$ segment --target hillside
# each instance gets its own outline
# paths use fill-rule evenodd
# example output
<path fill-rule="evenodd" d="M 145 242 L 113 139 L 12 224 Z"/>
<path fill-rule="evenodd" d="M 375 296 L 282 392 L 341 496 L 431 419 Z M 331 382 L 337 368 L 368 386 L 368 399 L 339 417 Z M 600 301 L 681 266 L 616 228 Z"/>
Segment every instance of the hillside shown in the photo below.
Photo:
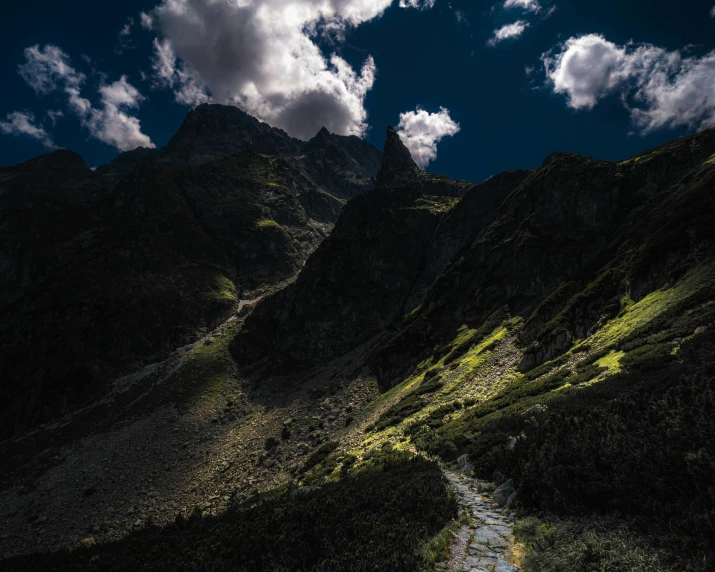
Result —
<path fill-rule="evenodd" d="M 250 121 L 239 152 L 225 133 L 204 139 L 215 116 L 205 125 L 194 117 L 165 150 L 125 157 L 100 173 L 89 171 L 77 155 L 62 151 L 0 172 L 0 202 L 11 205 L 34 199 L 31 218 L 8 210 L 16 251 L 8 268 L 48 252 L 7 284 L 9 303 L 1 309 L 3 348 L 19 348 L 2 366 L 37 385 L 4 384 L 13 436 L 1 442 L 0 504 L 3 563 L 9 570 L 132 569 L 223 570 L 462 570 L 504 572 L 711 570 L 715 561 L 715 369 L 715 233 L 715 130 L 705 130 L 617 163 L 553 152 L 538 169 L 507 171 L 476 185 L 420 171 L 394 129 L 388 128 L 379 170 L 366 189 L 343 205 L 329 187 L 343 178 L 345 152 L 368 170 L 376 158 L 359 143 L 322 132 L 306 145 L 236 114 L 226 125 Z M 85 363 L 106 391 L 89 394 L 73 372 L 45 378 L 51 358 L 63 367 Z M 69 403 L 75 393 L 84 405 L 70 416 L 61 408 L 46 425 L 37 403 Z M 157 364 L 121 370 L 110 363 L 154 352 L 165 350 Z M 202 144 L 182 156 L 185 132 Z M 364 190 L 365 173 L 355 167 L 352 188 Z M 31 251 L 29 237 L 44 236 Z M 67 221 L 55 230 L 47 221 Z"/>
<path fill-rule="evenodd" d="M 91 171 L 79 155 L 66 151 L 57 151 L 0 171 L 0 258 L 3 271 L 0 281 L 0 403 L 0 435 L 5 437 L 88 404 L 108 389 L 110 379 L 159 358 L 215 328 L 234 313 L 240 299 L 253 299 L 295 276 L 309 255 L 329 233 L 344 202 L 331 193 L 342 189 L 325 181 L 317 157 L 344 142 L 362 164 L 342 163 L 335 171 L 354 192 L 362 191 L 361 182 L 380 152 L 365 143 L 320 132 L 308 156 L 314 159 L 315 178 L 293 154 L 310 145 L 287 136 L 233 107 L 203 105 L 190 113 L 169 145 L 162 151 L 141 149 L 121 154 L 111 165 Z"/>

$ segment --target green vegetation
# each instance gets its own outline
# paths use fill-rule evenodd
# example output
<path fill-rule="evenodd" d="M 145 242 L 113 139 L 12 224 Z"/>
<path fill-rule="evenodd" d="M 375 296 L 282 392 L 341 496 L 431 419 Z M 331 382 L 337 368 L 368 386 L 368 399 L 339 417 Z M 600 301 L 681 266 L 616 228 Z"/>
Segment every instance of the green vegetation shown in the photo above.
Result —
<path fill-rule="evenodd" d="M 452 197 L 432 196 L 426 195 L 419 198 L 416 202 L 414 208 L 427 210 L 433 213 L 442 213 L 447 211 L 453 207 L 458 202 L 457 198 Z"/>
<path fill-rule="evenodd" d="M 237 304 L 238 300 L 235 286 L 232 281 L 222 274 L 217 274 L 213 279 L 210 289 L 206 291 L 204 296 L 207 301 L 214 302 L 225 302 L 232 305 Z"/>
<path fill-rule="evenodd" d="M 468 511 L 463 511 L 459 518 L 450 522 L 434 537 L 424 544 L 420 552 L 427 564 L 433 564 L 447 560 L 450 555 L 449 548 L 454 539 L 454 536 L 461 527 L 467 525 L 471 524 L 471 518 Z"/>
<path fill-rule="evenodd" d="M 269 219 L 260 219 L 256 224 L 257 227 L 263 229 L 273 229 L 283 231 L 283 227 L 273 220 Z"/>
<path fill-rule="evenodd" d="M 520 520 L 515 527 L 514 532 L 522 554 L 521 563 L 523 572 L 561 572 L 573 570 L 590 571 L 662 572 L 673 570 L 683 570 L 680 554 L 668 552 L 668 539 L 648 537 L 617 519 L 591 516 L 590 518 L 544 521 L 531 516 Z M 695 565 L 691 570 L 706 570 Z"/>
<path fill-rule="evenodd" d="M 339 443 L 332 441 L 322 445 L 312 454 L 310 456 L 301 468 L 299 472 L 304 473 L 312 469 L 319 464 L 324 462 L 331 453 L 338 447 Z"/>
<path fill-rule="evenodd" d="M 399 398 L 369 429 L 372 444 L 386 438 L 449 461 L 468 452 L 479 476 L 498 482 L 511 478 L 518 485 L 521 510 L 552 516 L 523 536 L 525 570 L 660 570 L 673 569 L 704 571 L 715 562 L 715 391 L 715 303 L 715 273 L 711 264 L 704 263 L 680 275 L 678 280 L 635 301 L 619 293 L 622 273 L 609 272 L 566 302 L 544 329 L 549 336 L 572 328 L 574 316 L 584 319 L 584 308 L 608 306 L 591 334 L 566 353 L 522 374 L 509 370 L 501 372 L 495 384 L 494 357 L 519 350 L 511 346 L 499 347 L 522 325 L 503 312 L 477 329 L 464 325 L 449 343 L 437 347 L 396 390 Z"/>
<path fill-rule="evenodd" d="M 581 388 L 571 387 L 571 382 L 592 377 L 615 354 L 597 355 L 596 363 L 581 363 L 574 374 L 565 368 L 531 383 L 525 376 L 508 387 L 505 391 L 459 418 L 442 423 L 415 423 L 409 430 L 417 447 L 450 460 L 465 452 L 470 453 L 478 474 L 498 481 L 507 475 L 518 483 L 520 499 L 524 507 L 545 509 L 556 514 L 617 514 L 633 523 L 640 533 L 668 535 L 672 544 L 685 555 L 699 554 L 710 563 L 714 562 L 711 552 L 715 535 L 715 420 L 715 334 L 706 331 L 682 344 L 677 360 L 661 361 L 657 368 L 633 367 L 627 352 L 620 362 L 624 370 L 601 381 Z M 523 415 L 526 409 L 538 403 L 548 406 L 545 412 Z M 513 450 L 507 446 L 510 437 L 517 437 Z M 641 361 L 645 365 L 653 359 L 652 354 Z M 559 558 L 572 558 L 561 551 Z"/>
<path fill-rule="evenodd" d="M 366 431 L 378 430 L 379 431 L 389 427 L 397 425 L 410 416 L 424 408 L 426 404 L 425 400 L 416 393 L 411 393 L 401 398 L 395 405 L 386 410 L 375 423 L 367 427 Z"/>
<path fill-rule="evenodd" d="M 325 482 L 317 489 L 303 491 L 290 486 L 280 488 L 235 505 L 219 516 L 202 516 L 197 509 L 189 519 L 177 516 L 175 523 L 162 527 L 152 526 L 116 542 L 71 551 L 17 557 L 3 562 L 5 571 L 33 571 L 86 570 L 89 560 L 97 556 L 96 568 L 109 571 L 162 570 L 226 570 L 242 572 L 285 570 L 310 572 L 339 570 L 348 572 L 384 570 L 412 572 L 425 566 L 431 553 L 423 548 L 458 515 L 456 502 L 448 493 L 439 466 L 424 459 L 385 447 L 367 456 L 359 468 L 345 473 L 335 482 Z"/>
<path fill-rule="evenodd" d="M 187 408 L 196 408 L 208 402 L 221 401 L 223 394 L 233 386 L 237 377 L 237 367 L 229 352 L 229 347 L 238 331 L 238 324 L 230 323 L 226 328 L 224 332 L 197 344 L 195 348 L 191 351 L 182 367 L 174 374 L 178 379 L 173 383 L 178 387 L 188 386 L 191 388 L 188 396 L 183 400 L 182 407 Z"/>

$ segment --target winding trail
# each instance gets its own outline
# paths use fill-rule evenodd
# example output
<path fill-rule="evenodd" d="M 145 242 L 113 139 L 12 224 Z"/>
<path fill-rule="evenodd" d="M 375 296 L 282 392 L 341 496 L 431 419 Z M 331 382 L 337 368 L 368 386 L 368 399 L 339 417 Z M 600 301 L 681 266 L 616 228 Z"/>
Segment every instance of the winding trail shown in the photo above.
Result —
<path fill-rule="evenodd" d="M 437 570 L 447 570 L 451 572 L 516 572 L 521 569 L 507 560 L 512 556 L 509 547 L 513 542 L 512 530 L 516 518 L 506 510 L 499 507 L 493 500 L 484 497 L 476 488 L 480 481 L 460 475 L 443 468 L 443 472 L 450 483 L 455 489 L 457 501 L 462 509 L 468 511 L 473 523 L 464 526 L 458 531 L 451 549 L 451 556 L 449 560 L 436 565 Z"/>

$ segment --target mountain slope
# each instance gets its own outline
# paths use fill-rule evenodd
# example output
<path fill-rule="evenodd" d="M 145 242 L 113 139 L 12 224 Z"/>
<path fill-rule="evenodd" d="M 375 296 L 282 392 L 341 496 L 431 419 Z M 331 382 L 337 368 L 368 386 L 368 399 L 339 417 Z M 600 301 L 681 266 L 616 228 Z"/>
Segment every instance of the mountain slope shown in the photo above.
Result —
<path fill-rule="evenodd" d="M 235 311 L 239 296 L 254 297 L 295 276 L 307 257 L 329 233 L 343 202 L 321 189 L 306 172 L 299 159 L 269 156 L 246 150 L 181 169 L 173 168 L 162 152 L 139 149 L 119 157 L 114 168 L 93 173 L 78 155 L 61 150 L 0 171 L 0 265 L 5 271 L 0 279 L 0 360 L 4 373 L 1 387 L 0 435 L 8 435 L 91 402 L 106 389 L 111 378 L 147 360 L 157 359 L 218 325 Z M 255 140 L 274 141 L 273 151 L 282 152 L 287 144 L 280 133 L 235 109 L 227 113 L 234 119 L 216 143 L 202 141 L 216 125 L 199 121 L 205 115 L 221 123 L 227 111 L 210 107 L 191 113 L 171 152 L 193 153 L 188 129 L 196 138 L 195 156 L 206 159 L 218 153 L 234 151 Z"/>
<path fill-rule="evenodd" d="M 377 188 L 350 201 L 343 210 L 329 239 L 324 241 L 307 263 L 297 281 L 259 306 L 247 323 L 234 348 L 241 359 L 253 359 L 277 352 L 306 365 L 316 360 L 336 357 L 383 330 L 419 303 L 410 296 L 419 280 L 426 281 L 440 262 L 436 262 L 429 269 L 425 265 L 428 256 L 438 257 L 432 244 L 436 235 L 442 239 L 450 230 L 438 229 L 440 218 L 456 204 L 455 193 L 475 192 L 468 183 L 451 181 L 413 170 L 409 153 L 392 129 L 388 131 L 384 157 L 378 181 L 406 182 L 399 178 L 404 172 L 398 159 L 396 163 L 393 157 L 401 151 L 410 173 L 407 185 L 394 188 Z M 384 175 L 396 168 L 399 176 Z M 508 192 L 511 186 L 507 185 L 502 193 Z"/>
<path fill-rule="evenodd" d="M 715 347 L 715 238 L 712 227 L 715 205 L 715 130 L 705 130 L 616 164 L 563 153 L 551 154 L 538 171 L 514 174 L 513 187 L 493 203 L 494 211 L 479 230 L 459 237 L 448 251 L 455 253 L 426 275 L 436 277 L 426 291 L 419 280 L 403 287 L 398 309 L 378 323 L 370 318 L 383 307 L 374 292 L 390 292 L 345 271 L 340 255 L 319 256 L 340 244 L 326 239 L 293 285 L 260 303 L 232 344 L 239 364 L 262 358 L 258 368 L 282 359 L 291 365 L 313 366 L 353 348 L 370 348 L 366 361 L 384 393 L 362 414 L 371 421 L 349 453 L 359 458 L 391 443 L 465 465 L 479 477 L 506 486 L 526 515 L 546 510 L 566 520 L 526 525 L 520 531 L 527 570 L 561 570 L 563 562 L 578 562 L 629 570 L 630 562 L 649 563 L 655 569 L 709 570 L 715 560 L 713 540 L 715 431 L 715 373 L 711 357 Z M 378 241 L 354 239 L 359 259 L 377 261 L 399 256 L 401 269 L 426 258 L 424 248 L 405 248 L 398 234 L 385 225 Z M 449 208 L 410 233 L 429 232 L 438 246 L 438 230 L 451 219 L 477 220 L 477 186 Z M 362 210 L 345 210 L 339 222 L 342 235 L 361 234 L 382 204 L 368 192 Z M 606 532 L 598 523 L 616 523 L 619 532 Z M 583 554 L 573 548 L 581 543 L 597 545 Z M 418 180 L 400 190 L 417 195 Z M 547 541 L 533 526 L 554 531 Z M 280 324 L 285 315 L 295 336 Z M 318 284 L 320 297 L 306 300 Z"/>
<path fill-rule="evenodd" d="M 1 256 L 12 276 L 3 284 L 13 301 L 0 310 L 3 346 L 17 353 L 2 368 L 18 368 L 3 392 L 15 437 L 0 441 L 0 454 L 9 461 L 0 472 L 0 537 L 8 569 L 138 568 L 216 566 L 228 569 L 413 570 L 495 566 L 497 557 L 476 554 L 485 545 L 499 555 L 499 569 L 550 572 L 568 570 L 709 571 L 715 561 L 715 363 L 715 130 L 706 130 L 617 163 L 562 153 L 550 154 L 539 169 L 505 172 L 475 186 L 418 171 L 393 129 L 389 130 L 375 187 L 342 205 L 304 165 L 312 152 L 327 171 L 358 168 L 335 146 L 353 144 L 323 131 L 295 157 L 268 156 L 248 150 L 176 169 L 154 156 L 139 161 L 129 173 L 92 174 L 73 154 L 45 156 L 52 178 L 26 165 L 0 171 L 0 203 L 15 208 L 0 228 L 12 245 Z M 460 516 L 434 458 L 448 465 L 478 492 L 507 507 L 498 540 L 491 516 L 474 502 L 463 502 Z M 209 335 L 103 387 L 101 382 L 172 335 L 194 340 L 227 310 L 232 316 Z M 54 386 L 38 382 L 50 369 L 68 363 L 100 376 L 86 379 L 67 368 Z M 86 407 L 72 409 L 50 390 L 73 388 Z M 263 299 L 234 315 L 239 290 Z M 111 308 L 110 323 L 94 325 Z M 57 422 L 37 426 L 46 414 Z"/>
<path fill-rule="evenodd" d="M 359 321 L 379 308 L 381 302 L 359 289 L 364 270 L 354 275 L 345 272 L 339 256 L 322 252 L 346 250 L 336 242 L 343 236 L 364 235 L 364 225 L 372 224 L 388 191 L 362 197 L 365 205 L 360 212 L 352 209 L 342 215 L 336 232 L 310 261 L 294 286 L 266 301 L 246 324 L 246 345 L 274 346 L 285 353 L 294 342 L 299 344 L 294 356 L 308 362 L 337 354 L 323 351 L 343 335 L 342 352 L 357 345 L 421 304 L 419 311 L 411 315 L 404 330 L 384 352 L 392 362 L 407 363 L 397 347 L 403 340 L 407 347 L 432 347 L 423 337 L 430 331 L 438 338 L 467 322 L 481 323 L 502 306 L 508 306 L 513 315 L 528 315 L 539 306 L 541 315 L 529 321 L 523 337 L 526 343 L 532 343 L 535 320 L 550 321 L 542 313 L 559 309 L 557 297 L 577 294 L 579 284 L 587 285 L 597 269 L 608 263 L 629 225 L 633 225 L 647 208 L 651 209 L 671 193 L 679 178 L 713 154 L 713 133 L 709 131 L 646 153 L 632 161 L 616 164 L 565 154 L 551 154 L 538 171 L 504 174 L 468 191 L 461 200 L 440 211 L 436 208 L 431 223 L 418 223 L 409 236 L 430 235 L 417 245 L 401 246 L 399 233 L 384 227 L 377 242 L 354 241 L 361 250 L 350 258 L 374 262 L 392 256 L 420 266 L 421 280 L 409 279 L 401 291 L 399 304 L 376 329 Z M 402 197 L 418 196 L 425 184 L 398 153 L 385 153 L 386 170 L 396 169 L 395 181 L 409 173 Z M 345 288 L 354 292 L 337 304 L 321 303 L 296 292 L 306 280 L 306 292 L 322 282 L 328 291 L 317 300 L 327 300 Z M 571 338 L 560 333 L 546 343 L 535 363 L 553 357 L 568 347 Z M 313 313 L 322 326 L 308 325 L 300 315 L 308 304 L 321 307 Z M 281 326 L 270 327 L 271 320 L 282 320 L 285 315 L 299 335 L 294 338 Z M 390 367 L 377 355 L 377 366 L 389 385 Z M 431 257 L 424 262 L 428 242 L 432 243 Z M 391 279 L 381 284 L 400 285 L 399 280 Z M 390 180 L 382 172 L 377 180 Z M 341 324 L 355 324 L 341 331 Z M 388 141 L 397 136 L 388 131 Z M 403 280 L 408 275 L 397 271 Z"/>

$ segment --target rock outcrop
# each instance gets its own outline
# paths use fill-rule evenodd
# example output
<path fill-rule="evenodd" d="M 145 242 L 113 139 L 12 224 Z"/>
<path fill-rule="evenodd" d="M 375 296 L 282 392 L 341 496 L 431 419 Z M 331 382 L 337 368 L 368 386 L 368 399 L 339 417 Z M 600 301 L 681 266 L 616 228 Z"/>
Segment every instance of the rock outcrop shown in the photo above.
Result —
<path fill-rule="evenodd" d="M 382 153 L 366 141 L 355 136 L 343 136 L 332 134 L 324 127 L 308 142 L 291 137 L 282 130 L 260 121 L 234 106 L 214 104 L 201 104 L 189 113 L 177 132 L 163 149 L 139 148 L 119 154 L 111 163 L 98 167 L 97 174 L 124 174 L 133 168 L 142 158 L 154 158 L 170 169 L 180 169 L 194 167 L 243 151 L 252 151 L 259 154 L 288 159 L 299 169 L 325 191 L 341 199 L 348 199 L 373 188 L 382 160 Z"/>
<path fill-rule="evenodd" d="M 420 170 L 412 158 L 410 152 L 401 140 L 395 129 L 389 126 L 386 132 L 386 138 L 383 150 L 383 154 L 381 167 L 377 177 L 377 187 L 397 187 L 409 184 L 419 178 L 420 174 Z"/>

